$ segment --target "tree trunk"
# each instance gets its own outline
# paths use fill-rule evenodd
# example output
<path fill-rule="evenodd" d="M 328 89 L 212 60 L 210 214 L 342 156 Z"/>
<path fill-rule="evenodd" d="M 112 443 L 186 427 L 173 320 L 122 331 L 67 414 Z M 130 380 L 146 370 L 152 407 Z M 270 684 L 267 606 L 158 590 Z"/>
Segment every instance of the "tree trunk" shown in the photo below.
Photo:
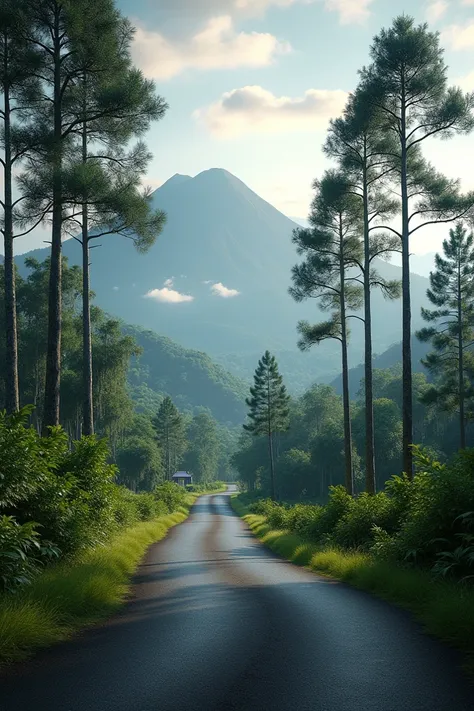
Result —
<path fill-rule="evenodd" d="M 403 394 L 402 401 L 403 435 L 402 443 L 403 449 L 403 469 L 410 479 L 413 477 L 413 456 L 411 446 L 413 442 L 413 418 L 412 385 L 411 332 L 411 306 L 409 260 L 409 232 L 408 201 L 407 172 L 407 137 L 405 92 L 402 86 L 401 109 L 401 187 L 402 209 L 402 370 Z"/>
<path fill-rule="evenodd" d="M 348 493 L 352 496 L 354 493 L 353 468 L 352 461 L 352 443 L 350 413 L 350 401 L 348 371 L 347 338 L 346 316 L 345 303 L 345 272 L 342 225 L 340 226 L 340 258 L 339 262 L 340 270 L 340 306 L 341 328 L 342 368 L 343 398 L 344 422 L 344 439 L 345 461 L 345 486 Z"/>
<path fill-rule="evenodd" d="M 83 435 L 94 435 L 93 399 L 92 345 L 91 330 L 90 294 L 89 238 L 88 231 L 88 206 L 85 202 L 82 207 L 82 259 L 83 281 Z M 84 122 L 82 140 L 83 162 L 87 162 L 87 136 L 86 125 Z"/>
<path fill-rule="evenodd" d="M 5 298 L 6 361 L 5 374 L 5 406 L 8 413 L 16 412 L 19 408 L 18 362 L 17 322 L 15 276 L 13 239 L 12 176 L 11 135 L 11 114 L 9 88 L 8 84 L 4 84 L 4 91 L 4 227 L 4 264 Z M 6 75 L 8 69 L 8 54 L 5 46 L 4 71 Z M 4 37 L 5 45 L 8 38 Z"/>
<path fill-rule="evenodd" d="M 460 250 L 458 250 L 458 278 L 457 282 L 458 298 L 458 338 L 459 360 L 458 367 L 459 389 L 459 401 L 460 449 L 466 449 L 465 415 L 465 398 L 464 375 L 463 337 L 462 324 L 462 300 L 461 277 L 461 271 Z"/>
<path fill-rule="evenodd" d="M 373 378 L 372 345 L 371 302 L 370 279 L 370 270 L 369 217 L 367 170 L 364 166 L 363 185 L 364 238 L 364 327 L 365 349 L 365 430 L 365 469 L 366 493 L 374 494 L 376 490 L 375 455 L 374 415 L 373 406 Z"/>
<path fill-rule="evenodd" d="M 54 141 L 52 207 L 52 235 L 48 309 L 48 338 L 43 425 L 43 434 L 47 434 L 48 426 L 59 425 L 60 411 L 61 332 L 62 302 L 62 278 L 61 245 L 63 208 L 62 201 L 62 122 L 61 69 L 60 17 L 61 7 L 56 7 L 56 16 L 53 30 L 54 38 L 54 97 L 53 101 L 54 119 Z"/>
<path fill-rule="evenodd" d="M 271 498 L 274 502 L 276 500 L 275 483 L 274 464 L 273 447 L 272 434 L 270 430 L 268 435 L 269 449 L 270 470 L 271 478 Z"/>

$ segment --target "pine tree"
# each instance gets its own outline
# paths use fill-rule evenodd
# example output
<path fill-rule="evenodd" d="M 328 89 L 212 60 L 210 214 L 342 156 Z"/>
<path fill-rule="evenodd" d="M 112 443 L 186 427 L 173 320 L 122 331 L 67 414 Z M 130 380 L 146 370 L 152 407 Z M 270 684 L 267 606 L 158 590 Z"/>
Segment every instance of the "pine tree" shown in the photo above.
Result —
<path fill-rule="evenodd" d="M 427 391 L 423 399 L 426 404 L 434 403 L 440 408 L 449 412 L 459 410 L 459 422 L 460 448 L 466 448 L 466 430 L 467 406 L 470 405 L 470 415 L 474 414 L 472 410 L 474 391 L 470 377 L 474 367 L 472 348 L 474 344 L 474 239 L 472 231 L 468 234 L 462 223 L 458 223 L 455 228 L 450 230 L 449 240 L 444 240 L 443 245 L 444 258 L 438 253 L 435 259 L 436 271 L 430 273 L 430 288 L 427 292 L 428 299 L 436 308 L 432 310 L 421 308 L 424 320 L 435 325 L 424 328 L 417 333 L 419 339 L 432 344 L 434 349 L 423 362 L 430 372 L 439 377 L 436 384 Z"/>
<path fill-rule="evenodd" d="M 170 480 L 174 469 L 178 466 L 186 448 L 186 439 L 184 418 L 174 404 L 169 396 L 166 396 L 163 401 L 156 416 L 153 420 L 153 424 L 157 434 L 157 439 L 163 454 L 163 461 L 166 479 Z"/>
<path fill-rule="evenodd" d="M 393 136 L 383 131 L 380 112 L 364 101 L 363 93 L 358 89 L 349 98 L 342 117 L 331 121 L 328 137 L 324 149 L 327 156 L 337 159 L 348 177 L 348 191 L 359 198 L 362 204 L 363 234 L 363 259 L 357 262 L 361 273 L 364 292 L 365 388 L 365 467 L 366 489 L 367 493 L 374 493 L 376 489 L 374 414 L 373 403 L 373 376 L 371 290 L 376 287 L 381 288 L 384 296 L 391 299 L 400 297 L 399 283 L 383 279 L 372 266 L 376 258 L 389 256 L 390 252 L 401 249 L 398 237 L 388 232 L 384 233 L 377 229 L 377 224 L 395 215 L 399 204 L 388 195 L 386 183 L 393 169 L 393 160 L 390 154 L 395 151 Z"/>
<path fill-rule="evenodd" d="M 13 247 L 14 238 L 22 234 L 14 234 L 15 220 L 15 211 L 23 198 L 13 199 L 12 193 L 13 181 L 13 170 L 18 167 L 28 148 L 29 140 L 28 129 L 15 120 L 27 107 L 32 99 L 38 84 L 35 75 L 41 63 L 41 56 L 29 47 L 26 36 L 30 27 L 30 18 L 27 11 L 27 3 L 22 0 L 3 0 L 0 9 L 0 92 L 3 97 L 3 108 L 0 112 L 0 120 L 3 124 L 2 138 L 3 156 L 1 163 L 3 170 L 4 196 L 0 203 L 4 213 L 2 229 L 4 240 L 5 319 L 6 352 L 5 389 L 5 405 L 8 412 L 13 412 L 19 410 L 18 362 L 17 312 Z"/>
<path fill-rule="evenodd" d="M 457 181 L 451 181 L 438 173 L 421 158 L 420 147 L 425 140 L 433 136 L 447 137 L 471 131 L 474 125 L 472 113 L 473 95 L 464 95 L 459 88 L 447 88 L 447 71 L 437 33 L 429 32 L 426 24 L 416 26 L 412 17 L 400 16 L 395 19 L 391 28 L 380 32 L 373 41 L 371 49 L 372 65 L 361 72 L 365 101 L 384 114 L 384 128 L 397 138 L 397 151 L 394 155 L 397 182 L 401 200 L 402 229 L 387 228 L 400 238 L 402 250 L 402 328 L 403 336 L 402 351 L 403 373 L 403 467 L 410 478 L 413 472 L 412 444 L 413 440 L 413 401 L 411 347 L 411 307 L 409 261 L 410 237 L 422 227 L 437 222 L 451 222 L 462 218 L 468 213 L 474 202 L 473 194 L 461 197 Z"/>
<path fill-rule="evenodd" d="M 162 98 L 156 95 L 155 86 L 130 65 L 130 44 L 133 32 L 126 21 L 111 27 L 112 37 L 104 45 L 110 49 L 102 54 L 102 66 L 96 65 L 91 76 L 87 71 L 87 63 L 76 96 L 76 113 L 82 115 L 80 159 L 68 176 L 68 188 L 71 195 L 77 195 L 81 208 L 81 218 L 71 224 L 73 228 L 80 223 L 81 237 L 75 236 L 82 248 L 83 288 L 83 434 L 94 434 L 93 412 L 92 353 L 90 307 L 90 249 L 92 241 L 105 236 L 124 236 L 131 239 L 138 251 L 145 252 L 151 247 L 164 226 L 166 217 L 162 211 L 152 209 L 149 190 L 141 190 L 141 180 L 151 157 L 146 145 L 140 141 L 131 149 L 126 149 L 132 137 L 140 137 L 147 129 L 151 121 L 158 120 L 164 116 L 168 107 Z"/>
<path fill-rule="evenodd" d="M 267 350 L 259 361 L 254 376 L 254 384 L 250 389 L 250 397 L 245 400 L 249 408 L 248 417 L 250 422 L 244 425 L 244 430 L 256 436 L 268 436 L 268 446 L 271 482 L 271 499 L 276 500 L 275 481 L 274 452 L 274 435 L 279 432 L 285 432 L 289 427 L 289 398 L 275 357 Z"/>
<path fill-rule="evenodd" d="M 295 229 L 293 237 L 298 253 L 306 256 L 306 261 L 292 269 L 293 286 L 289 292 L 297 302 L 309 298 L 318 298 L 322 309 L 333 313 L 328 321 L 315 325 L 302 321 L 297 325 L 301 337 L 298 346 L 302 351 L 326 340 L 335 339 L 341 343 L 344 417 L 345 469 L 345 483 L 348 493 L 354 494 L 354 477 L 350 411 L 349 372 L 347 348 L 349 333 L 347 321 L 352 316 L 347 312 L 357 310 L 362 306 L 362 290 L 358 276 L 354 276 L 352 268 L 362 261 L 361 241 L 362 225 L 362 213 L 360 201 L 349 191 L 349 181 L 345 175 L 334 171 L 328 171 L 321 181 L 315 181 L 316 194 L 309 220 L 311 225 L 310 229 Z"/>

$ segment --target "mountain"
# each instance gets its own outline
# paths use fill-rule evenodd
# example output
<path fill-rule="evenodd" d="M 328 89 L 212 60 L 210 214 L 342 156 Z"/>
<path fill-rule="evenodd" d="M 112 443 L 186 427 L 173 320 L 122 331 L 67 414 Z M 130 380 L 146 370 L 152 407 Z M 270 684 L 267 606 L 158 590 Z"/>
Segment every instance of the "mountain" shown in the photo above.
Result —
<path fill-rule="evenodd" d="M 402 342 L 394 344 L 383 353 L 374 357 L 373 362 L 374 369 L 386 369 L 391 367 L 402 361 Z M 420 360 L 426 357 L 427 353 L 431 350 L 431 344 L 422 343 L 414 335 L 412 338 L 412 366 L 414 372 L 427 372 Z M 364 377 L 364 365 L 362 363 L 357 366 L 349 369 L 349 384 L 351 397 L 355 398 L 360 388 L 361 381 Z M 334 379 L 324 379 L 332 385 L 339 394 L 342 394 L 342 375 L 340 374 Z"/>
<path fill-rule="evenodd" d="M 185 349 L 168 338 L 139 327 L 126 325 L 123 330 L 127 334 L 133 337 L 142 350 L 141 355 L 132 359 L 129 375 L 129 384 L 132 396 L 140 410 L 155 413 L 164 394 L 170 395 L 180 410 L 193 412 L 198 408 L 208 408 L 217 421 L 223 423 L 235 425 L 241 424 L 246 415 L 245 397 L 248 392 L 248 384 L 237 378 L 215 363 L 204 353 Z"/>
<path fill-rule="evenodd" d="M 338 344 L 330 341 L 315 349 L 304 362 L 297 349 L 296 323 L 303 318 L 313 322 L 324 318 L 313 300 L 300 304 L 295 303 L 288 294 L 291 278 L 291 268 L 299 259 L 291 240 L 292 231 L 297 225 L 228 172 L 221 169 L 210 169 L 195 176 L 175 175 L 153 193 L 153 204 L 167 212 L 168 220 L 162 235 L 146 256 L 138 254 L 129 240 L 109 236 L 98 240 L 100 247 L 91 251 L 91 276 L 97 304 L 113 315 L 173 339 L 185 347 L 204 351 L 238 375 L 250 377 L 259 358 L 267 348 L 288 360 L 288 386 L 302 387 L 326 375 L 338 373 L 340 358 Z M 380 292 L 373 292 L 374 350 L 380 352 L 401 339 L 401 302 L 385 302 Z M 414 329 L 421 325 L 420 306 L 426 303 L 427 279 L 412 275 L 412 308 Z M 351 361 L 360 362 L 363 356 L 363 328 L 359 321 L 353 320 L 350 353 Z M 73 239 L 64 242 L 64 253 L 71 263 L 80 264 L 80 245 Z M 401 278 L 401 269 L 394 265 L 379 261 L 378 268 L 387 278 Z M 40 260 L 48 256 L 49 250 L 43 248 L 17 258 L 21 272 L 24 256 L 33 256 Z M 291 382 L 297 362 L 308 363 L 297 376 L 297 384 Z"/>

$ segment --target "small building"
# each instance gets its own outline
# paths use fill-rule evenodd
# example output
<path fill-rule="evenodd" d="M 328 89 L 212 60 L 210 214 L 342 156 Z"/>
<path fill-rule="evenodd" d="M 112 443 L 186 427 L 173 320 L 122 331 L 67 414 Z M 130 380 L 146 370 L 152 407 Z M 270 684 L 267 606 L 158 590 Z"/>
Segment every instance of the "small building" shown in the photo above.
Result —
<path fill-rule="evenodd" d="M 192 475 L 186 472 L 180 471 L 182 472 L 176 472 L 172 477 L 172 481 L 173 481 L 179 485 L 184 487 L 187 485 L 192 484 Z"/>

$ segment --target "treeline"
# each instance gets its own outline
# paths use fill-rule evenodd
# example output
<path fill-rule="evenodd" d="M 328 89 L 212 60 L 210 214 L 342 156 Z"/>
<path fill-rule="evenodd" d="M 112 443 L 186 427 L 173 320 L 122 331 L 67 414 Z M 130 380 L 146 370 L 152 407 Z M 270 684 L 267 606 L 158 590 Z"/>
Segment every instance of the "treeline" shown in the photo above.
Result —
<path fill-rule="evenodd" d="M 290 400 L 287 431 L 273 434 L 275 462 L 275 499 L 282 501 L 305 501 L 326 502 L 330 486 L 345 485 L 344 417 L 343 399 L 330 385 L 315 385 L 299 398 Z M 377 490 L 381 491 L 391 475 L 402 472 L 402 366 L 400 364 L 387 370 L 374 369 L 374 400 Z M 457 418 L 448 412 L 440 412 L 434 404 L 425 404 L 432 387 L 424 373 L 413 373 L 414 402 L 413 419 L 415 440 L 436 459 L 443 462 L 459 448 L 459 430 Z M 268 438 L 264 436 L 254 437 L 244 431 L 240 439 L 238 452 L 233 456 L 232 461 L 246 490 L 261 495 L 271 495 L 271 474 L 268 450 Z M 354 488 L 356 493 L 364 492 L 365 416 L 364 384 L 363 380 L 358 395 L 351 403 L 351 426 L 354 472 Z M 474 438 L 474 424 L 468 424 L 468 438 Z"/>

